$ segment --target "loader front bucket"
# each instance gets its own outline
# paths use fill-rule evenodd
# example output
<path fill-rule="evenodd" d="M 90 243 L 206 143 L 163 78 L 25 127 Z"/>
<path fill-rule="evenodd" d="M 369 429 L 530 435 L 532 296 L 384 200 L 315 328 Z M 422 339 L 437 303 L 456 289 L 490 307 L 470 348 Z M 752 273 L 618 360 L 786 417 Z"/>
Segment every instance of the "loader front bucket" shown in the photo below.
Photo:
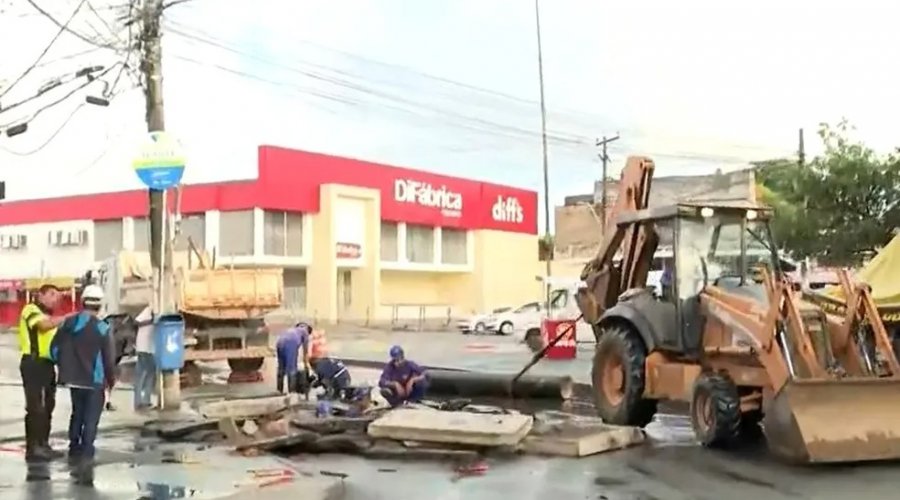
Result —
<path fill-rule="evenodd" d="M 808 463 L 848 462 L 894 459 L 900 458 L 900 378 L 848 378 L 836 380 L 793 380 L 784 387 L 765 410 L 764 428 L 770 450 L 776 455 L 791 462 Z"/>

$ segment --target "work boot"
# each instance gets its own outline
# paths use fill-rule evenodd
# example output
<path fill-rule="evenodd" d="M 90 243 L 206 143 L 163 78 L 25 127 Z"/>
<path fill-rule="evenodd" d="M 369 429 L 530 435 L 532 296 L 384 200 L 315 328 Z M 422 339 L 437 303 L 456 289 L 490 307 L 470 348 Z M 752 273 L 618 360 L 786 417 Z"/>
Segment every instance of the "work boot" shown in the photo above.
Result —
<path fill-rule="evenodd" d="M 51 449 L 36 444 L 26 448 L 26 461 L 33 462 L 47 462 L 51 461 L 55 458 Z"/>
<path fill-rule="evenodd" d="M 51 460 L 59 459 L 66 455 L 64 452 L 57 450 L 53 449 L 50 445 L 48 441 L 44 441 L 44 442 L 40 444 L 39 448 L 43 449 L 47 455 L 51 457 Z"/>

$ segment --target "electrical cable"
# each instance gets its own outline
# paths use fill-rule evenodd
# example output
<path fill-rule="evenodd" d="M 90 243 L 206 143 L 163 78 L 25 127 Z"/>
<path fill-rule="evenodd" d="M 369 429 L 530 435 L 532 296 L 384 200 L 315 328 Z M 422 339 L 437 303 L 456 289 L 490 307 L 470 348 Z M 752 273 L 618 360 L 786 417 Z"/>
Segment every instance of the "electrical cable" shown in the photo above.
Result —
<path fill-rule="evenodd" d="M 43 58 L 49 51 L 62 34 L 65 32 L 69 25 L 86 2 L 86 0 L 81 0 L 64 24 L 60 26 L 58 31 L 38 56 L 34 62 L 21 73 L 19 77 L 15 79 L 12 83 L 0 92 L 0 99 L 4 96 L 23 79 L 33 70 L 34 70 Z"/>
<path fill-rule="evenodd" d="M 47 11 L 41 7 L 33 0 L 26 0 L 29 4 L 43 16 L 52 22 L 58 27 L 85 42 L 101 48 L 116 49 L 114 45 L 104 42 L 99 42 L 88 37 L 63 24 Z"/>
<path fill-rule="evenodd" d="M 24 120 L 19 120 L 17 124 L 28 123 L 34 120 L 35 118 L 48 109 L 64 101 L 79 91 L 91 84 L 95 80 L 100 79 L 121 63 L 116 63 L 111 66 L 101 71 L 99 74 L 83 83 L 58 99 L 50 103 L 39 108 L 26 119 Z M 0 125 L 0 128 L 7 128 L 11 126 L 9 123 L 4 125 Z"/>
<path fill-rule="evenodd" d="M 14 151 L 4 147 L 0 147 L 5 152 L 14 156 L 27 157 L 39 152 L 51 143 L 66 126 L 79 111 L 88 104 L 83 102 L 78 105 L 64 120 L 60 125 L 47 139 L 47 140 L 37 147 L 29 151 L 23 152 Z"/>

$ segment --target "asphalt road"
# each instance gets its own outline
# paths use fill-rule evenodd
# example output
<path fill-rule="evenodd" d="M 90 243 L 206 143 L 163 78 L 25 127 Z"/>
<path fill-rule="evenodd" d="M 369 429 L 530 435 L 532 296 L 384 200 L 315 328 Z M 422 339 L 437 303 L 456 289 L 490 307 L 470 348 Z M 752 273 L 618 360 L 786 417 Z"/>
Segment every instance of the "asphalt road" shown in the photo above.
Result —
<path fill-rule="evenodd" d="M 349 484 L 350 499 L 365 499 L 425 497 L 436 499 L 468 499 L 505 497 L 520 500 L 552 497 L 617 500 L 746 499 L 808 499 L 823 500 L 852 498 L 858 500 L 897 498 L 900 487 L 900 462 L 830 466 L 790 466 L 779 463 L 767 453 L 764 442 L 728 452 L 720 452 L 699 447 L 694 441 L 689 419 L 673 405 L 665 405 L 666 410 L 646 429 L 651 441 L 649 445 L 577 460 L 528 458 L 493 463 L 485 476 L 454 481 L 450 467 L 400 464 L 378 468 L 395 468 L 397 472 L 381 472 L 364 462 L 344 458 L 338 459 L 353 479 Z M 403 344 L 409 357 L 424 364 L 484 371 L 514 373 L 532 356 L 524 346 L 506 337 L 461 335 L 457 333 L 396 332 L 380 334 L 368 332 L 364 334 L 337 335 L 328 341 L 334 353 L 349 358 L 384 357 L 391 344 Z M 541 374 L 569 374 L 578 382 L 589 383 L 592 345 L 582 345 L 575 360 L 545 360 L 532 370 Z M 367 486 L 388 483 L 388 488 Z"/>
<path fill-rule="evenodd" d="M 521 500 L 557 498 L 606 500 L 761 499 L 869 500 L 896 498 L 900 483 L 900 464 L 890 463 L 836 466 L 792 467 L 776 463 L 761 445 L 726 453 L 703 449 L 695 445 L 687 418 L 670 409 L 647 428 L 650 444 L 577 460 L 532 457 L 488 458 L 488 471 L 480 477 L 457 477 L 453 463 L 370 461 L 344 456 L 303 456 L 283 462 L 297 469 L 345 474 L 343 499 L 352 500 L 427 498 L 434 500 L 493 500 L 499 497 Z M 23 484 L 27 469 L 15 447 L 0 449 L 0 498 L 38 498 L 133 499 L 146 492 L 149 483 L 191 486 L 196 498 L 221 498 L 253 468 L 281 466 L 282 462 L 264 464 L 246 463 L 224 451 L 189 449 L 201 463 L 159 465 L 157 445 L 144 449 L 137 435 L 108 434 L 100 438 L 101 453 L 108 465 L 98 470 L 97 489 L 89 492 L 73 490 L 63 469 L 50 471 L 53 479 L 47 484 Z M 525 348 L 506 338 L 415 333 L 365 334 L 330 337 L 331 350 L 337 355 L 375 360 L 385 357 L 387 346 L 402 343 L 411 357 L 425 364 L 512 372 L 531 357 Z M 543 362 L 535 368 L 538 373 L 571 373 L 583 381 L 589 368 L 589 347 L 574 361 Z M 376 377 L 378 372 L 353 370 L 356 380 Z M 11 362 L 15 354 L 0 348 L 0 361 Z M 0 375 L 16 372 L 12 366 L 0 366 Z M 5 391 L 20 389 L 0 386 L 0 399 Z M 148 459 L 152 464 L 135 465 Z"/>

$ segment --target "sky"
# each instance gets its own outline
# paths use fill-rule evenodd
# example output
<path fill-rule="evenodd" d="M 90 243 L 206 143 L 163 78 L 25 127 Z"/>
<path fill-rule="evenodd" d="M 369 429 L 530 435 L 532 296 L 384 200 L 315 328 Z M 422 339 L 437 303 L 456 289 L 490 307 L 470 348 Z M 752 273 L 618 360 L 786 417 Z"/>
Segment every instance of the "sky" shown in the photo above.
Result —
<path fill-rule="evenodd" d="M 530 0 L 347 0 L 340 2 L 284 0 L 190 0 L 167 9 L 164 22 L 164 82 L 167 129 L 183 143 L 188 161 L 184 181 L 192 183 L 254 177 L 257 145 L 263 143 L 341 155 L 543 191 L 535 7 Z M 628 154 L 646 154 L 656 159 L 657 175 L 690 175 L 745 167 L 749 161 L 795 155 L 799 127 L 805 130 L 808 155 L 821 150 L 814 134 L 819 123 L 850 119 L 859 137 L 883 153 L 896 147 L 894 117 L 900 115 L 900 101 L 895 96 L 900 34 L 891 23 L 900 13 L 900 5 L 882 1 L 831 2 L 758 0 L 751 2 L 636 0 L 542 0 L 540 10 L 545 99 L 547 111 L 551 203 L 561 204 L 564 196 L 590 192 L 601 171 L 594 142 L 599 136 L 621 134 L 610 146 L 610 173 L 615 176 Z M 100 95 L 104 86 L 99 80 L 30 120 L 28 133 L 13 137 L 0 136 L 0 178 L 6 178 L 9 200 L 142 188 L 129 164 L 145 134 L 143 95 L 127 72 L 121 73 L 110 107 L 82 105 L 85 94 Z M 59 29 L 24 0 L 0 0 L 0 46 L 6 47 L 0 67 L 0 92 L 32 64 Z M 125 59 L 127 51 L 98 49 L 64 32 L 34 69 L 0 100 L 0 108 L 29 97 L 51 78 L 66 78 L 87 65 L 111 66 Z M 122 0 L 33 0 L 62 23 L 79 7 L 68 27 L 87 38 L 121 46 L 129 39 L 120 17 Z M 80 84 L 63 84 L 27 104 L 0 113 L 0 129 L 20 122 Z M 113 69 L 105 78 L 111 83 L 119 72 Z"/>

